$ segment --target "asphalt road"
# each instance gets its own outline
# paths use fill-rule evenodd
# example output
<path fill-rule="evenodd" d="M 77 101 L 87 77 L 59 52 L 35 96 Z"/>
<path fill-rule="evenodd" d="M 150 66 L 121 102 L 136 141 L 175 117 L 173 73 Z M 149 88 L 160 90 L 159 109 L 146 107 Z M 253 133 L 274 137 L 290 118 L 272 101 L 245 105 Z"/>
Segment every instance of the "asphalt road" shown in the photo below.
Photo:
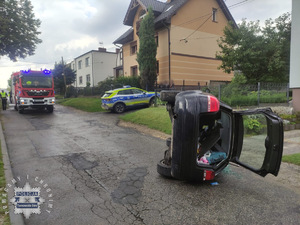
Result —
<path fill-rule="evenodd" d="M 88 113 L 57 105 L 53 114 L 41 112 L 28 112 L 22 115 L 11 109 L 1 112 L 1 118 L 13 172 L 18 187 L 24 187 L 25 183 L 29 183 L 31 187 L 40 187 L 41 195 L 44 199 L 40 214 L 31 214 L 29 218 L 24 220 L 26 224 L 34 225 L 47 224 L 92 224 L 203 224 L 300 224 L 300 187 L 298 183 L 292 185 L 289 179 L 283 183 L 280 174 L 288 174 L 293 182 L 293 174 L 300 174 L 299 168 L 283 165 L 278 178 L 269 175 L 265 178 L 260 177 L 243 168 L 230 165 L 213 180 L 219 184 L 214 186 L 209 182 L 195 184 L 163 178 L 156 171 L 156 164 L 162 158 L 165 148 L 165 141 L 148 135 L 142 134 L 133 129 L 118 126 L 117 115 L 109 113 Z"/>

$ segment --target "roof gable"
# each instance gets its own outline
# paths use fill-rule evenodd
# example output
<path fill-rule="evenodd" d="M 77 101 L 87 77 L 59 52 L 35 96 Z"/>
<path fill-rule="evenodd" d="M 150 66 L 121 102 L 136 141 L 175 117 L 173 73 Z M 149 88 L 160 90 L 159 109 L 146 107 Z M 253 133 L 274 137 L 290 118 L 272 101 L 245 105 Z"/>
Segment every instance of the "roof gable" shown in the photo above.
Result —
<path fill-rule="evenodd" d="M 124 25 L 133 26 L 133 22 L 136 15 L 137 11 L 140 6 L 146 10 L 151 7 L 153 10 L 155 17 L 155 24 L 156 28 L 163 26 L 170 23 L 171 17 L 175 15 L 181 7 L 190 0 L 173 0 L 169 2 L 164 3 L 157 0 L 131 0 L 123 22 Z M 220 8 L 223 12 L 228 21 L 232 21 L 235 28 L 238 27 L 228 8 L 224 2 L 224 0 L 216 0 Z M 117 44 L 123 44 L 133 40 L 133 31 L 134 30 L 130 29 L 126 32 L 113 43 Z"/>
<path fill-rule="evenodd" d="M 155 17 L 156 17 L 155 22 L 156 24 L 164 21 L 168 21 L 184 4 L 188 2 L 188 0 L 173 0 L 168 3 L 164 3 L 156 0 L 131 0 L 123 22 L 125 24 L 123 25 L 133 26 L 133 21 L 139 6 L 143 7 L 146 10 L 151 7 L 153 10 Z M 220 8 L 223 12 L 228 20 L 228 21 L 232 21 L 235 27 L 237 27 L 236 23 L 229 10 L 224 2 L 224 0 L 216 0 L 220 7 Z"/>

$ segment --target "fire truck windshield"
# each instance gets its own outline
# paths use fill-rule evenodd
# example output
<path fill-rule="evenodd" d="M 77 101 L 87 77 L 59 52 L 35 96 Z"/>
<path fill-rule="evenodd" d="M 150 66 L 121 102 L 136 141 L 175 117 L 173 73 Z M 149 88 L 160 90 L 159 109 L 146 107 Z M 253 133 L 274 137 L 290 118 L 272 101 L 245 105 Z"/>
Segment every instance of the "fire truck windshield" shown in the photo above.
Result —
<path fill-rule="evenodd" d="M 46 76 L 32 76 L 24 75 L 26 76 L 22 76 L 21 79 L 22 87 L 27 88 L 52 88 L 52 77 Z"/>

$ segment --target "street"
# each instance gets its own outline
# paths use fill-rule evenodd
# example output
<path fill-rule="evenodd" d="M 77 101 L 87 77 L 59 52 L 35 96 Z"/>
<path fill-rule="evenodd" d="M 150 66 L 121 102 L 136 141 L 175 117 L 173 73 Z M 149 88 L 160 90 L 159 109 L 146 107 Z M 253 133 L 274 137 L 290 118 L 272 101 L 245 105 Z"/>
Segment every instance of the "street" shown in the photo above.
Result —
<path fill-rule="evenodd" d="M 299 176 L 299 168 L 283 164 L 278 178 L 268 174 L 265 179 L 240 167 L 230 165 L 212 181 L 200 183 L 189 183 L 161 177 L 156 171 L 157 162 L 163 158 L 163 154 L 166 149 L 165 141 L 139 132 L 133 129 L 118 126 L 118 115 L 110 113 L 89 113 L 62 106 L 57 104 L 53 113 L 31 111 L 20 114 L 11 107 L 6 111 L 1 111 L 1 119 L 14 177 L 18 181 L 17 186 L 22 188 L 27 181 L 32 187 L 41 187 L 41 195 L 45 201 L 41 206 L 41 214 L 31 214 L 29 218 L 24 220 L 27 225 L 54 224 L 101 224 L 246 224 L 299 224 L 300 218 L 300 183 L 293 183 L 293 174 Z M 289 174 L 291 181 L 281 179 L 281 174 Z M 219 185 L 211 185 L 215 181 Z"/>

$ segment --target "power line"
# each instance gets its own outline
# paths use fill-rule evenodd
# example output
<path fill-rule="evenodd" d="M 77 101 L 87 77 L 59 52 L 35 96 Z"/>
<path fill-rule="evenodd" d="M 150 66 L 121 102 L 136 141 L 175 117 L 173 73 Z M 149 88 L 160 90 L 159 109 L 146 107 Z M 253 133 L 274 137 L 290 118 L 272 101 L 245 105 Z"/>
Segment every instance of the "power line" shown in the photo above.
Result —
<path fill-rule="evenodd" d="M 191 20 L 185 22 L 176 26 L 174 27 L 176 27 L 186 24 L 191 23 L 198 20 L 199 19 L 204 18 L 202 17 L 210 16 L 201 24 L 200 25 L 200 26 L 189 35 L 185 38 L 181 39 L 181 41 L 184 40 L 186 44 L 188 38 L 191 36 L 197 31 L 211 18 L 212 14 L 213 13 L 208 13 L 208 14 L 201 16 Z M 227 9 L 231 8 L 235 8 L 245 4 L 250 1 L 252 1 L 250 0 L 243 0 L 243 1 L 236 3 L 227 7 L 229 8 Z M 220 9 L 225 9 L 221 7 L 216 8 L 219 10 Z M 253 1 L 255 0 L 252 0 Z"/>

